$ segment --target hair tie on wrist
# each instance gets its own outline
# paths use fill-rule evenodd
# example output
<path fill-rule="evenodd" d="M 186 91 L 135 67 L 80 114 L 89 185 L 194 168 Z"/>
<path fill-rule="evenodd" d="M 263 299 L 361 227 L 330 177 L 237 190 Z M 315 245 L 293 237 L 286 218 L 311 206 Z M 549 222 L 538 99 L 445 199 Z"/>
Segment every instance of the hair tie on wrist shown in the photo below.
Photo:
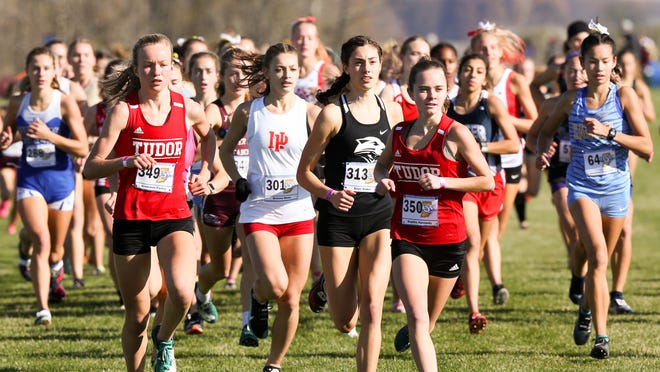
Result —
<path fill-rule="evenodd" d="M 326 200 L 330 200 L 330 199 L 332 195 L 335 191 L 334 189 L 330 188 L 327 192 L 325 198 Z"/>

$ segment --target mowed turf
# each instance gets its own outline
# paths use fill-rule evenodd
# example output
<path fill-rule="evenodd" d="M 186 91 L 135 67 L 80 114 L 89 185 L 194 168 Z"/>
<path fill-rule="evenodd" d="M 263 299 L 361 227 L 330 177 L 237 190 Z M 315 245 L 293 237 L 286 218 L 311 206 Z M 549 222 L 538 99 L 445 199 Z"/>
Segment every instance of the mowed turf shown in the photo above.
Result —
<path fill-rule="evenodd" d="M 625 292 L 626 299 L 636 312 L 629 315 L 614 315 L 609 317 L 611 356 L 609 360 L 595 360 L 588 356 L 593 341 L 583 346 L 573 345 L 572 331 L 577 309 L 568 299 L 569 274 L 566 253 L 557 228 L 557 221 L 545 178 L 539 195 L 528 204 L 529 230 L 520 230 L 514 213 L 502 242 L 504 283 L 511 293 L 511 298 L 504 307 L 493 306 L 490 285 L 482 269 L 480 309 L 490 322 L 482 335 L 468 334 L 466 300 L 450 300 L 432 334 L 441 370 L 563 371 L 568 370 L 590 371 L 597 370 L 660 371 L 660 204 L 659 190 L 660 158 L 651 164 L 640 162 L 634 184 L 635 211 L 632 264 Z M 31 284 L 21 278 L 17 269 L 17 236 L 6 235 L 6 220 L 0 222 L 0 355 L 0 371 L 120 371 L 125 369 L 120 340 L 123 317 L 109 275 L 93 276 L 89 267 L 85 270 L 85 290 L 71 290 L 72 276 L 67 276 L 64 283 L 70 295 L 62 303 L 52 306 L 53 324 L 50 328 L 33 326 L 36 305 Z M 262 371 L 270 346 L 270 339 L 263 340 L 257 349 L 238 346 L 241 322 L 239 292 L 224 290 L 222 281 L 215 288 L 214 299 L 221 317 L 216 324 L 205 324 L 203 336 L 186 336 L 180 327 L 175 336 L 175 352 L 179 371 Z M 301 300 L 299 330 L 283 364 L 285 371 L 355 371 L 355 352 L 357 340 L 346 337 L 334 329 L 326 311 L 319 314 L 311 313 L 306 302 L 309 284 Z M 415 366 L 410 352 L 396 353 L 392 342 L 396 332 L 406 321 L 405 315 L 388 312 L 392 294 L 388 292 L 384 314 L 379 371 L 412 371 Z M 660 144 L 657 124 L 650 124 L 655 145 Z M 660 111 L 660 90 L 654 90 L 655 107 Z"/>

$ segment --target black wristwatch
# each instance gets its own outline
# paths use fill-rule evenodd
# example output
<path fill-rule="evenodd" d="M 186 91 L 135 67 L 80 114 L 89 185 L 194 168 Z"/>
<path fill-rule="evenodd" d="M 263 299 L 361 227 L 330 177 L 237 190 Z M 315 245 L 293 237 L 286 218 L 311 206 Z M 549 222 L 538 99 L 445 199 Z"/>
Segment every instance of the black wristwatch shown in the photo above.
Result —
<path fill-rule="evenodd" d="M 215 188 L 211 182 L 208 182 L 208 185 L 211 192 L 212 194 L 215 190 Z"/>
<path fill-rule="evenodd" d="M 609 133 L 608 131 L 607 139 L 611 141 L 613 140 L 617 133 L 616 129 L 614 128 L 610 128 Z"/>

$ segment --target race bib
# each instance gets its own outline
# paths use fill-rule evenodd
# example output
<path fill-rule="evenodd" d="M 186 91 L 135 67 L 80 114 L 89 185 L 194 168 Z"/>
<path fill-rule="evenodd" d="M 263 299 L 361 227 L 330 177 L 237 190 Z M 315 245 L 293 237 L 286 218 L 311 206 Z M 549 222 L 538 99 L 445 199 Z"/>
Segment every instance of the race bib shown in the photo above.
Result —
<path fill-rule="evenodd" d="M 266 201 L 273 201 L 277 202 L 298 200 L 298 185 L 295 176 L 266 176 L 264 180 L 264 193 Z"/>
<path fill-rule="evenodd" d="M 613 173 L 617 171 L 616 162 L 616 156 L 614 150 L 607 150 L 585 153 L 584 156 L 584 165 L 586 176 L 598 176 Z"/>
<path fill-rule="evenodd" d="M 426 196 L 404 195 L 402 202 L 402 225 L 424 226 L 437 227 L 438 225 L 438 197 L 432 196 Z"/>
<path fill-rule="evenodd" d="M 26 163 L 32 167 L 38 168 L 41 167 L 47 167 L 54 166 L 56 163 L 55 145 L 51 143 L 35 143 L 28 146 L 24 151 L 26 151 Z"/>
<path fill-rule="evenodd" d="M 175 167 L 176 163 L 157 163 L 154 167 L 147 169 L 138 169 L 135 184 L 136 188 L 146 191 L 151 191 L 167 193 L 171 193 L 173 189 L 173 184 Z"/>
<path fill-rule="evenodd" d="M 242 178 L 247 178 L 249 162 L 249 156 L 234 156 L 234 161 L 239 173 Z"/>
<path fill-rule="evenodd" d="M 563 163 L 570 163 L 571 159 L 571 154 L 572 150 L 571 143 L 569 140 L 560 140 L 559 147 L 559 161 Z"/>
<path fill-rule="evenodd" d="M 375 163 L 351 162 L 347 162 L 346 165 L 345 176 L 343 185 L 345 190 L 351 190 L 357 192 L 374 192 L 376 188 L 376 183 L 374 179 L 373 172 L 375 167 Z"/>

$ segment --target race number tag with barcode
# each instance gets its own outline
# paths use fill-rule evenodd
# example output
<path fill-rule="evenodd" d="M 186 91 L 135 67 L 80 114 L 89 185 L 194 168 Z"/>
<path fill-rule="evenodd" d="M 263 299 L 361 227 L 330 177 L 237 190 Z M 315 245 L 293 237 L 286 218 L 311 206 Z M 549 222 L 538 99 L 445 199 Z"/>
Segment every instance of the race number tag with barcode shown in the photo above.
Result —
<path fill-rule="evenodd" d="M 616 162 L 616 156 L 614 150 L 612 149 L 586 153 L 584 155 L 584 165 L 586 176 L 598 176 L 613 173 L 617 171 Z"/>
<path fill-rule="evenodd" d="M 425 226 L 438 227 L 438 198 L 434 196 L 427 196 L 405 195 L 404 194 L 402 202 L 402 224 L 406 225 L 421 226 Z"/>
<path fill-rule="evenodd" d="M 55 144 L 48 142 L 50 143 L 35 143 L 28 146 L 24 151 L 26 151 L 26 161 L 29 166 L 37 168 L 42 167 L 48 167 L 56 165 L 56 153 Z"/>
<path fill-rule="evenodd" d="M 374 179 L 373 172 L 375 167 L 375 163 L 351 162 L 347 162 L 346 166 L 344 182 L 344 190 L 351 190 L 357 192 L 374 192 L 376 188 L 376 183 Z"/>
<path fill-rule="evenodd" d="M 241 155 L 242 156 L 234 156 L 234 161 L 236 166 L 239 173 L 242 178 L 247 178 L 249 163 L 249 156 L 245 156 Z"/>
<path fill-rule="evenodd" d="M 173 184 L 175 167 L 176 163 L 157 163 L 154 167 L 146 169 L 138 169 L 135 184 L 136 187 L 141 190 L 167 193 L 171 193 L 173 189 Z"/>
<path fill-rule="evenodd" d="M 298 185 L 295 176 L 266 176 L 264 180 L 264 193 L 266 201 L 275 201 L 279 202 L 284 201 L 292 201 L 298 199 Z"/>

